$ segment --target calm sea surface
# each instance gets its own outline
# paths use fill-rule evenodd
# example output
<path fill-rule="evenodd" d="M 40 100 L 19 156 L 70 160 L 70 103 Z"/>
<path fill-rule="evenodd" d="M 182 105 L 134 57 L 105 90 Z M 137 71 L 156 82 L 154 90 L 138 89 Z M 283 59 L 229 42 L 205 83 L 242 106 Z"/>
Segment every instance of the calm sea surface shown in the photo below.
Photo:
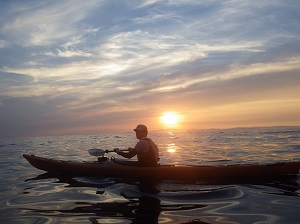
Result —
<path fill-rule="evenodd" d="M 230 183 L 212 183 L 203 181 L 185 182 L 180 181 L 142 182 L 137 180 L 129 179 L 52 176 L 34 168 L 22 157 L 23 153 L 39 155 L 45 157 L 72 160 L 93 160 L 97 159 L 88 154 L 87 149 L 92 148 L 112 149 L 117 147 L 122 148 L 132 147 L 137 142 L 134 133 L 120 134 L 75 136 L 25 137 L 10 137 L 0 138 L 0 173 L 1 177 L 0 188 L 0 223 L 155 223 L 231 223 L 300 223 L 300 176 L 283 180 L 269 180 L 258 182 Z M 175 131 L 150 132 L 149 137 L 156 142 L 160 149 L 161 164 L 178 164 L 205 165 L 257 163 L 266 163 L 282 161 L 300 161 L 300 127 L 274 127 L 266 128 L 190 131 L 181 132 Z M 106 155 L 118 157 L 113 152 Z"/>

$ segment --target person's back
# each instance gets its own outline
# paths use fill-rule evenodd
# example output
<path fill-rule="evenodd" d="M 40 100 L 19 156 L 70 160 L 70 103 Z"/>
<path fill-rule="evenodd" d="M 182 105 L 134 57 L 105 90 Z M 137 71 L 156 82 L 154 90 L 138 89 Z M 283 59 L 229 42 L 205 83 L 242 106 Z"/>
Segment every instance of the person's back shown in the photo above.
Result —
<path fill-rule="evenodd" d="M 158 153 L 158 148 L 154 142 L 149 138 L 145 138 L 147 137 L 143 138 L 138 142 L 136 146 L 133 150 L 136 150 L 137 152 L 138 163 L 142 166 L 155 166 L 159 160 Z"/>

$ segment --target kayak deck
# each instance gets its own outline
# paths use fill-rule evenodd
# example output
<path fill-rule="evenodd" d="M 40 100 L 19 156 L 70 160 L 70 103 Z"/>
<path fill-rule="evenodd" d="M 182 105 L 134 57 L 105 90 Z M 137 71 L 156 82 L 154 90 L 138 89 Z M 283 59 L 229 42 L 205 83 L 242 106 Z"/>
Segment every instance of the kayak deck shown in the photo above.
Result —
<path fill-rule="evenodd" d="M 182 179 L 189 180 L 194 179 L 198 180 L 202 179 L 235 178 L 260 178 L 293 175 L 297 175 L 300 168 L 300 161 L 269 164 L 230 165 L 208 166 L 188 166 L 166 165 L 161 165 L 154 167 L 134 167 L 121 165 L 109 160 L 96 162 L 81 162 L 50 159 L 31 155 L 23 154 L 24 158 L 34 167 L 41 170 L 54 173 L 66 174 L 76 176 L 107 177 L 132 178 L 147 178 L 170 179 Z"/>

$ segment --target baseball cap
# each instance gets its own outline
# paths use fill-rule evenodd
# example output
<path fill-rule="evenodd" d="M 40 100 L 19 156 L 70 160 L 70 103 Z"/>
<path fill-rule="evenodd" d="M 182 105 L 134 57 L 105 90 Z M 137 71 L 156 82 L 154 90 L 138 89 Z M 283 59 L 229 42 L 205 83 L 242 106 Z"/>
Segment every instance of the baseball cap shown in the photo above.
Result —
<path fill-rule="evenodd" d="M 147 127 L 145 125 L 141 124 L 137 125 L 137 127 L 133 130 L 136 131 L 147 131 Z"/>

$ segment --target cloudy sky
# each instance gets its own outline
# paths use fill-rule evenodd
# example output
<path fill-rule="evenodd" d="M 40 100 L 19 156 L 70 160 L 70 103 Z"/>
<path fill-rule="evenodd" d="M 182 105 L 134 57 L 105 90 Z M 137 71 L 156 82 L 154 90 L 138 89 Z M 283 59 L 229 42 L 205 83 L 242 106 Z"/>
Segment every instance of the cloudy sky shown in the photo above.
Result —
<path fill-rule="evenodd" d="M 223 0 L 87 0 L 58 0 L 32 1 L 12 0 L 0 2 L 0 135 L 51 135 L 101 133 L 118 131 L 130 131 L 139 123 L 147 124 L 151 130 L 164 128 L 159 118 L 165 111 L 172 111 L 180 114 L 180 122 L 177 128 L 191 129 L 291 125 L 300 125 L 300 1 L 296 0 Z"/>

